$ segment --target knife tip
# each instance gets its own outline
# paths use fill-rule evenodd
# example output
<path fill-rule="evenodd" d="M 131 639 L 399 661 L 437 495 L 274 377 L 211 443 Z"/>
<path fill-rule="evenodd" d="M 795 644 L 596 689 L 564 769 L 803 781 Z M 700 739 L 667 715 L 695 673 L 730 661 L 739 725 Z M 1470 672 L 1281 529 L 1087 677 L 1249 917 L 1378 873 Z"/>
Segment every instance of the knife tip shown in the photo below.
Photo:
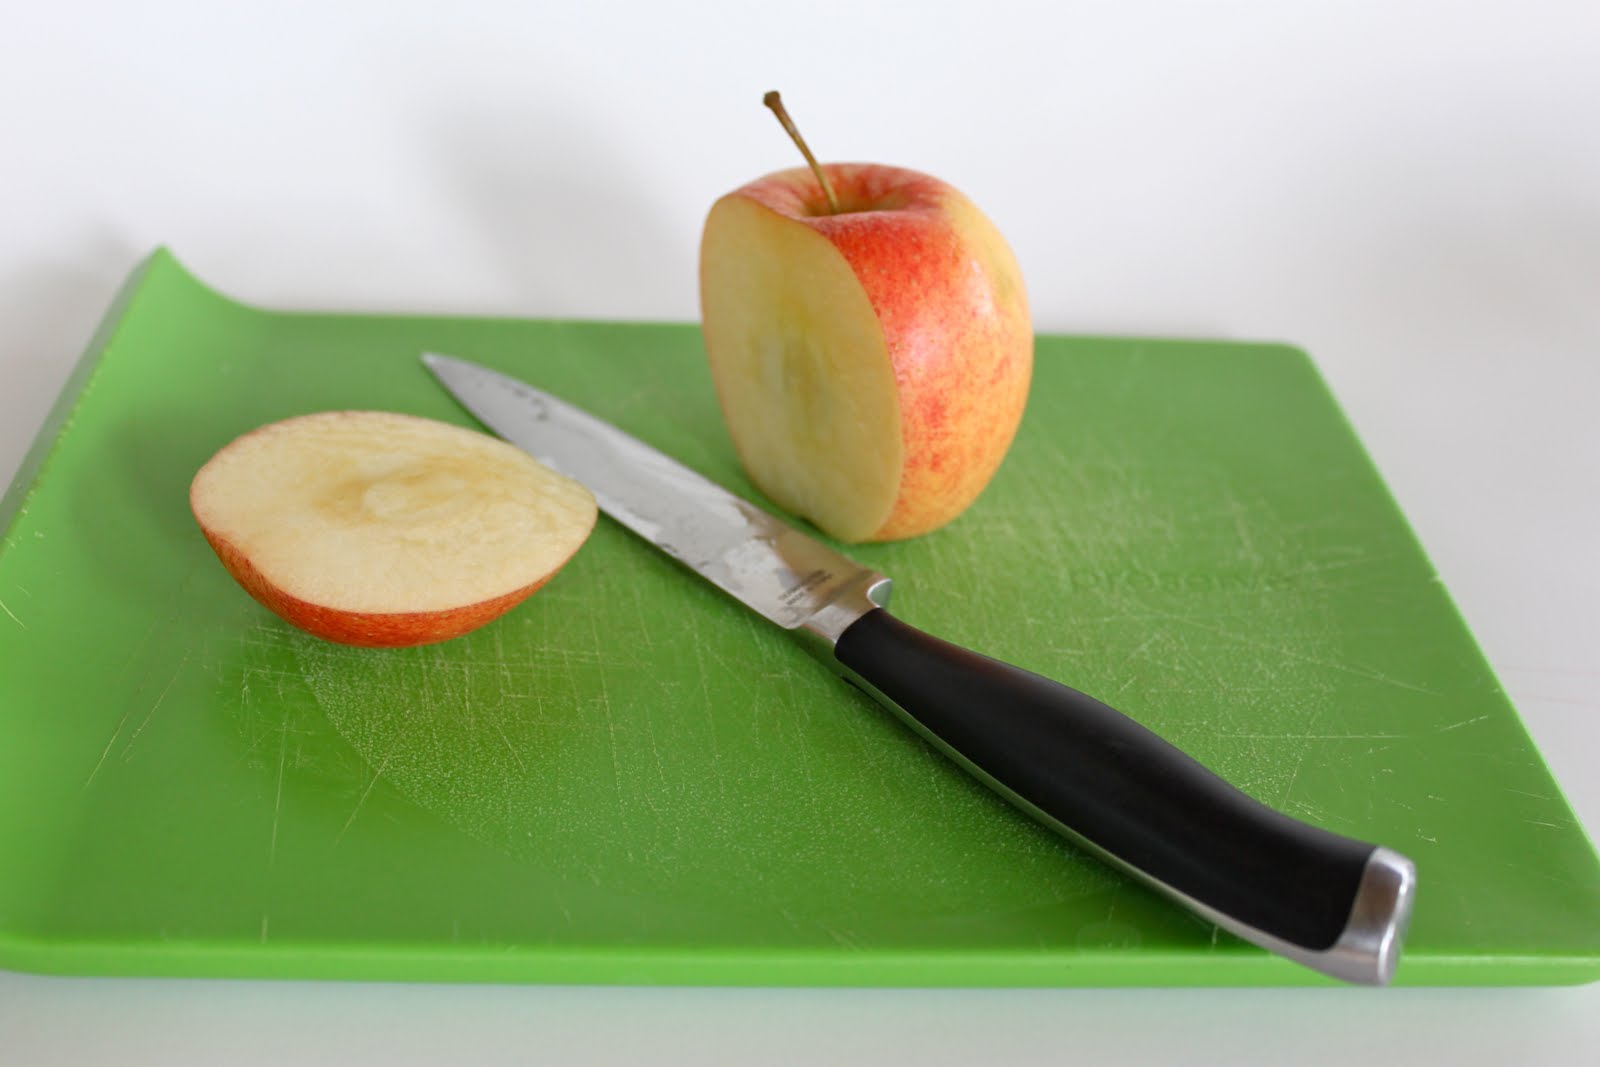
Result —
<path fill-rule="evenodd" d="M 419 360 L 427 370 L 442 381 L 451 376 L 458 377 L 467 371 L 475 369 L 473 365 L 452 357 L 439 353 L 429 351 L 420 354 Z"/>

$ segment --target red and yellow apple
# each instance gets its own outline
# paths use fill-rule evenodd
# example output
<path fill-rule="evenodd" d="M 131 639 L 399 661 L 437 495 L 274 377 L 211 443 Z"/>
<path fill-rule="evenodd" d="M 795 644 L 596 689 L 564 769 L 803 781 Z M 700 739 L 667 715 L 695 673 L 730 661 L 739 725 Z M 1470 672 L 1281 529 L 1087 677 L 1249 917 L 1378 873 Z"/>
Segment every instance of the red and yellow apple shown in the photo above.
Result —
<path fill-rule="evenodd" d="M 906 538 L 941 527 L 965 510 L 988 484 L 1010 446 L 1024 409 L 1032 370 L 1033 332 L 1018 262 L 999 232 L 968 198 L 941 180 L 911 170 L 870 164 L 834 164 L 774 172 L 716 201 L 704 226 L 700 264 L 702 326 L 715 388 L 734 446 L 751 481 L 774 502 L 845 542 Z"/>
<path fill-rule="evenodd" d="M 227 444 L 201 468 L 191 484 L 190 504 L 201 530 L 228 572 L 259 602 L 293 625 L 333 642 L 373 647 L 398 647 L 443 641 L 479 628 L 519 604 L 551 578 L 586 540 L 596 520 L 596 504 L 588 490 L 503 441 L 467 429 L 414 416 L 372 411 L 337 411 L 295 417 L 263 426 Z"/>

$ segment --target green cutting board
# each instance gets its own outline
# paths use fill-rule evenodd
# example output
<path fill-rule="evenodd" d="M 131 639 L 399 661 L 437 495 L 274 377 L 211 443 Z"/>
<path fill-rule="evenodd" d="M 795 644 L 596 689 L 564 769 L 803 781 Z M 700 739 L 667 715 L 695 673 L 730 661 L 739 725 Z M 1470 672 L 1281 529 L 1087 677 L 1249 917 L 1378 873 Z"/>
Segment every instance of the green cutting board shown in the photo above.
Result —
<path fill-rule="evenodd" d="M 387 408 L 472 425 L 416 361 L 425 348 L 486 362 L 575 401 L 751 499 L 716 409 L 696 328 L 681 325 L 266 313 L 219 297 L 160 252 L 129 282 L 0 510 L 0 966 L 43 972 L 653 983 L 978 985 L 1299 984 L 1325 980 L 1228 936 L 1064 844 L 988 794 L 779 632 L 607 520 L 552 584 L 505 618 L 456 642 L 395 652 L 331 646 L 286 627 L 233 585 L 199 534 L 186 507 L 190 477 L 221 444 L 266 421 L 327 408 Z M 1420 894 L 1400 983 L 1573 983 L 1600 977 L 1600 870 L 1594 852 L 1367 458 L 1304 354 L 1282 346 L 1041 336 L 1031 405 L 1008 461 L 974 508 L 948 528 L 913 541 L 850 550 L 896 580 L 896 613 L 922 628 L 1104 697 L 1265 802 L 1330 829 L 1397 848 L 1417 861 Z"/>

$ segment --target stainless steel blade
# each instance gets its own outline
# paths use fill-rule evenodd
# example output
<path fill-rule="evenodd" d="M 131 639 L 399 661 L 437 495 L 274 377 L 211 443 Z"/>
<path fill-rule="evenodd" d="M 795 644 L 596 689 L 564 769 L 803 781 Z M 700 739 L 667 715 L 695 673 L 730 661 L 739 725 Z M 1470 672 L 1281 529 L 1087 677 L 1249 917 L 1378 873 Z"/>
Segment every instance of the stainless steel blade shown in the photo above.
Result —
<path fill-rule="evenodd" d="M 426 366 L 466 409 L 493 431 L 553 469 L 587 486 L 604 512 L 777 625 L 789 629 L 800 627 L 848 591 L 876 588 L 880 602 L 888 580 L 736 496 L 655 449 L 575 407 L 515 379 L 478 364 L 430 352 L 421 357 Z"/>

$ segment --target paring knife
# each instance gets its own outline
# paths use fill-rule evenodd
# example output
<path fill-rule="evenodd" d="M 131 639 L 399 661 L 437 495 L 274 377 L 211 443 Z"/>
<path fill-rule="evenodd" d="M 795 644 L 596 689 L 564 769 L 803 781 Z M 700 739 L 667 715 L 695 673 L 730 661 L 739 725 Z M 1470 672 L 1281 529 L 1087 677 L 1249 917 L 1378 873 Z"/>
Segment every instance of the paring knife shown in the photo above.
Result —
<path fill-rule="evenodd" d="M 989 787 L 1060 834 L 1152 886 L 1225 930 L 1323 973 L 1352 982 L 1386 984 L 1394 973 L 1414 899 L 1415 865 L 1395 851 L 1343 837 L 1289 817 L 1253 800 L 1129 717 L 1072 688 L 929 636 L 888 613 L 889 581 L 599 419 L 507 375 L 460 359 L 425 353 L 423 362 L 464 407 L 495 433 L 591 490 L 603 511 L 762 616 L 799 636 L 824 660 Z"/>

